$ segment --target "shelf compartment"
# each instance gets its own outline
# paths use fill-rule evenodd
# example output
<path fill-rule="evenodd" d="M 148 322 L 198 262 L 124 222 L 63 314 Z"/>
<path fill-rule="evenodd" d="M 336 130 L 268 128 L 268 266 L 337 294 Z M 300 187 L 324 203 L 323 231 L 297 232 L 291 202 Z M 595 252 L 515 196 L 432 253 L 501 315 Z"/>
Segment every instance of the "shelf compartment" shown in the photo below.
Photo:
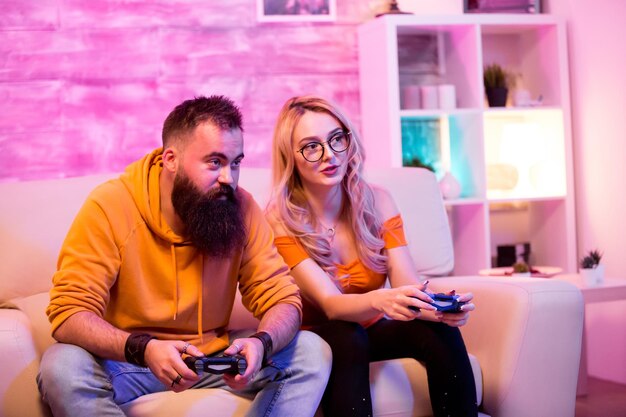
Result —
<path fill-rule="evenodd" d="M 498 63 L 511 74 L 517 85 L 513 86 L 509 89 L 509 104 L 515 88 L 524 89 L 529 92 L 532 100 L 537 100 L 540 96 L 543 105 L 552 106 L 559 106 L 563 104 L 561 88 L 561 73 L 564 69 L 560 67 L 559 63 L 563 57 L 558 55 L 564 53 L 564 48 L 559 46 L 558 26 L 554 24 L 542 24 L 538 25 L 521 25 L 510 27 L 503 25 L 481 25 L 481 36 L 483 67 L 493 63 Z"/>
<path fill-rule="evenodd" d="M 539 199 L 562 197 L 567 195 L 563 117 L 561 109 L 546 109 L 517 110 L 486 112 L 484 118 L 486 175 L 487 183 L 487 199 L 494 200 Z"/>
<path fill-rule="evenodd" d="M 446 84 L 453 85 L 455 89 L 456 101 L 456 108 L 474 108 L 482 106 L 483 93 L 478 82 L 481 76 L 477 62 L 479 45 L 477 25 L 443 26 L 424 26 L 419 28 L 403 26 L 397 28 L 398 80 L 399 92 L 408 86 L 438 86 Z"/>
<path fill-rule="evenodd" d="M 571 137 L 567 45 L 564 20 L 543 14 L 464 14 L 450 16 L 387 15 L 359 25 L 359 76 L 361 90 L 363 143 L 367 151 L 369 167 L 398 168 L 403 166 L 403 143 L 407 149 L 406 131 L 411 120 L 447 120 L 447 129 L 439 123 L 439 134 L 425 140 L 429 144 L 420 156 L 430 158 L 440 177 L 447 168 L 462 182 L 462 197 L 444 201 L 450 218 L 455 250 L 456 273 L 472 274 L 491 265 L 491 245 L 499 236 L 496 224 L 490 232 L 490 215 L 496 221 L 499 214 L 489 210 L 491 205 L 526 206 L 523 223 L 525 236 L 532 236 L 536 251 L 541 249 L 543 264 L 561 266 L 567 271 L 576 271 L 576 245 L 571 153 Z M 514 124 L 537 123 L 547 138 L 542 144 L 552 163 L 533 167 L 532 178 L 542 186 L 524 193 L 509 183 L 509 189 L 493 182 L 495 164 L 511 165 L 498 149 L 502 136 L 502 127 L 508 121 Z M 486 107 L 482 75 L 484 65 L 495 61 L 516 73 L 521 73 L 532 100 L 542 95 L 542 103 L 527 103 L 535 107 L 504 108 L 496 109 Z M 402 107 L 403 87 L 408 86 L 414 91 L 422 85 L 455 84 L 456 108 L 423 109 L 419 104 L 407 109 Z M 428 46 L 427 53 L 421 55 L 420 44 Z M 529 165 L 536 165 L 531 154 Z"/>
<path fill-rule="evenodd" d="M 467 112 L 460 113 L 417 116 L 406 116 L 401 118 L 401 144 L 402 166 L 420 166 L 425 165 L 431 168 L 439 179 L 449 170 L 461 185 L 461 198 L 484 198 L 485 194 L 484 183 L 484 164 L 481 137 L 481 116 L 475 113 Z"/>
<path fill-rule="evenodd" d="M 491 252 L 492 260 L 495 260 L 498 245 L 504 245 L 528 242 L 531 247 L 530 264 L 533 265 L 562 267 L 565 272 L 569 270 L 571 261 L 567 255 L 573 248 L 574 242 L 567 239 L 568 233 L 568 225 L 566 213 L 567 200 L 563 199 L 542 200 L 521 202 L 513 205 L 508 209 L 499 203 L 490 205 L 490 210 Z"/>

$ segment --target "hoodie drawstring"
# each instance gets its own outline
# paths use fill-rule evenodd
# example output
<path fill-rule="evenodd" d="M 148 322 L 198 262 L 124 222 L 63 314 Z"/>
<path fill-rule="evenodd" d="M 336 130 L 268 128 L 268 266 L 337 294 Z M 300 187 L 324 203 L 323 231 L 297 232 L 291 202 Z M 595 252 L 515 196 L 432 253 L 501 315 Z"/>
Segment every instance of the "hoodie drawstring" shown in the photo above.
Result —
<path fill-rule="evenodd" d="M 179 297 L 179 287 L 178 270 L 176 260 L 176 256 L 175 245 L 172 244 L 170 247 L 175 280 L 174 281 L 174 307 L 173 320 L 177 320 Z M 197 301 L 198 305 L 198 325 L 197 329 L 199 338 L 201 343 L 204 343 L 203 332 L 203 284 L 204 281 L 201 273 L 198 285 L 198 297 Z M 201 257 L 202 261 L 204 265 L 204 257 Z M 204 266 L 203 264 L 200 271 L 203 271 Z"/>
<path fill-rule="evenodd" d="M 176 259 L 175 245 L 172 244 L 170 247 L 171 249 L 171 253 L 174 276 L 175 277 L 174 284 L 174 309 L 173 320 L 177 319 L 178 308 L 179 294 L 178 275 L 177 271 L 178 271 Z"/>
<path fill-rule="evenodd" d="M 198 334 L 201 343 L 204 343 L 203 334 L 203 325 L 202 321 L 203 313 L 203 284 L 204 280 L 202 274 L 200 276 L 198 287 L 199 285 L 198 294 Z M 204 271 L 204 257 L 202 257 L 202 271 Z"/>

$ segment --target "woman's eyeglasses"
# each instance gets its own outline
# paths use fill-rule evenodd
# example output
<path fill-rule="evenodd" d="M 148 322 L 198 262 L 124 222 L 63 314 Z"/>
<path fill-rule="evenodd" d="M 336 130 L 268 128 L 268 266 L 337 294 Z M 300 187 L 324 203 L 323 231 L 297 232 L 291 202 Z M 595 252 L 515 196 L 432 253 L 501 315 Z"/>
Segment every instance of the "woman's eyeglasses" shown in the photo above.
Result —
<path fill-rule="evenodd" d="M 326 142 L 309 142 L 296 152 L 300 152 L 306 161 L 311 162 L 317 162 L 323 158 L 325 151 L 325 144 L 327 144 L 333 153 L 341 153 L 347 150 L 349 148 L 351 131 L 343 131 L 332 134 Z"/>

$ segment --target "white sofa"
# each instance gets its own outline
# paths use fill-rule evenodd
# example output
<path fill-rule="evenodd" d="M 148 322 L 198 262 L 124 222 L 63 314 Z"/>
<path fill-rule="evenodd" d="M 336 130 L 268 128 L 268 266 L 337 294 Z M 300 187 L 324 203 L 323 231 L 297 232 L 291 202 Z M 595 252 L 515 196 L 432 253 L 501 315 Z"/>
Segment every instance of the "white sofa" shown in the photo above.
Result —
<path fill-rule="evenodd" d="M 496 417 L 565 417 L 574 415 L 575 397 L 582 332 L 583 306 L 580 291 L 564 281 L 528 278 L 515 279 L 472 276 L 437 278 L 432 285 L 438 288 L 474 292 L 477 309 L 462 331 L 472 359 L 482 413 Z M 96 185 L 116 174 L 30 182 L 0 182 L 0 350 L 0 417 L 45 416 L 50 413 L 40 400 L 35 380 L 41 354 L 53 341 L 44 312 L 58 251 L 71 221 L 89 191 Z M 444 275 L 453 268 L 453 249 L 446 215 L 434 175 L 421 169 L 370 171 L 369 180 L 383 185 L 390 190 L 403 214 L 408 238 L 417 268 L 425 275 Z M 429 416 L 431 412 L 424 369 L 415 360 L 403 359 L 372 364 L 371 384 L 375 416 Z M 204 416 L 211 409 L 211 415 L 242 416 L 249 402 L 222 390 L 189 390 L 178 395 L 171 392 L 148 395 L 136 400 L 124 410 L 131 416 Z M 240 185 L 252 192 L 262 205 L 269 194 L 269 170 L 242 167 Z M 231 322 L 232 327 L 255 327 L 255 322 L 238 301 Z"/>

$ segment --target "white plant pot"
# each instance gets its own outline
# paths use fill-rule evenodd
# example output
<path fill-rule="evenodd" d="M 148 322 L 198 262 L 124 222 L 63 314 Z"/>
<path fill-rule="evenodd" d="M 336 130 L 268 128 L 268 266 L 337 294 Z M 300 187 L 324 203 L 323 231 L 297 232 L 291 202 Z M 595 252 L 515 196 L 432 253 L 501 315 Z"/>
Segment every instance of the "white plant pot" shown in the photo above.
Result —
<path fill-rule="evenodd" d="M 528 272 L 512 272 L 511 276 L 514 277 L 531 277 L 531 273 L 530 271 Z"/>
<path fill-rule="evenodd" d="M 588 286 L 594 286 L 601 285 L 604 281 L 604 274 L 605 266 L 601 264 L 594 268 L 579 269 L 579 273 L 581 277 L 583 282 Z"/>

